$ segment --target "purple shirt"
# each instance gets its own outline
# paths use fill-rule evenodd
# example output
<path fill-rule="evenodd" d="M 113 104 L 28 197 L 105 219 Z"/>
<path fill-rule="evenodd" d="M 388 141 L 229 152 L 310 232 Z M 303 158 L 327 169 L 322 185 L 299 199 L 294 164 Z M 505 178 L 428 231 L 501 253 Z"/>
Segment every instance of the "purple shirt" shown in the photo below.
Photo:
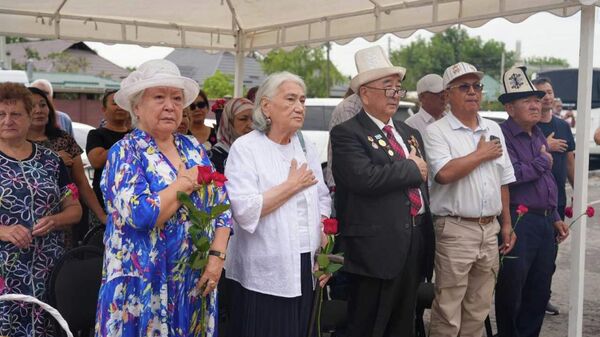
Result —
<path fill-rule="evenodd" d="M 511 206 L 524 205 L 531 209 L 544 210 L 552 209 L 554 221 L 560 220 L 557 210 L 557 187 L 551 170 L 552 166 L 549 159 L 545 155 L 541 154 L 541 147 L 544 146 L 548 147 L 547 141 L 539 127 L 535 126 L 533 127 L 531 136 L 518 125 L 510 116 L 507 120 L 500 125 L 504 135 L 508 152 L 513 165 L 516 181 L 509 185 Z"/>

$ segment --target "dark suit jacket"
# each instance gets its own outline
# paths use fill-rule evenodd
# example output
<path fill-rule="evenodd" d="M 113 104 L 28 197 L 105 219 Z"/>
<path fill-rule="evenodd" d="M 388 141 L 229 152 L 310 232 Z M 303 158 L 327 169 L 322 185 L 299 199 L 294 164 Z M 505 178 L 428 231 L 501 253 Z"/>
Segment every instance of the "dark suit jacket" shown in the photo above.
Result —
<path fill-rule="evenodd" d="M 341 247 L 345 258 L 344 268 L 346 272 L 382 279 L 391 279 L 398 276 L 402 271 L 407 258 L 420 258 L 423 263 L 423 276 L 430 276 L 433 268 L 434 240 L 432 223 L 428 205 L 428 190 L 427 183 L 423 182 L 417 165 L 411 160 L 398 158 L 398 154 L 389 155 L 390 147 L 386 136 L 362 109 L 355 117 L 333 128 L 330 134 L 333 155 L 332 168 L 336 186 L 336 209 L 340 223 Z M 425 256 L 408 256 L 413 231 L 408 194 L 408 188 L 421 188 L 426 210 L 422 230 L 413 233 L 423 233 L 425 245 Z M 395 122 L 395 127 L 410 150 L 409 140 L 414 137 L 418 142 L 421 156 L 425 158 L 423 141 L 418 131 L 401 122 Z M 383 140 L 387 146 L 380 146 L 379 139 Z"/>

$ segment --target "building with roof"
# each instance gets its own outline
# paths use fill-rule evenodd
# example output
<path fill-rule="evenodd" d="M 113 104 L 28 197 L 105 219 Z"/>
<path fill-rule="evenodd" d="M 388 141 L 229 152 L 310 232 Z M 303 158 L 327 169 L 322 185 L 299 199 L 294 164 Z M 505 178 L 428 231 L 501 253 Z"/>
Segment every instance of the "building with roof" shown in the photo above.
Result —
<path fill-rule="evenodd" d="M 195 80 L 202 86 L 206 78 L 210 77 L 218 70 L 225 74 L 234 75 L 235 71 L 235 55 L 229 52 L 209 53 L 198 49 L 182 48 L 176 48 L 169 54 L 165 58 L 178 66 L 183 76 L 191 78 Z M 254 86 L 259 86 L 266 76 L 262 69 L 259 61 L 255 57 L 246 56 L 244 64 L 244 73 L 243 84 L 246 90 Z"/>
<path fill-rule="evenodd" d="M 54 91 L 54 104 L 58 110 L 63 111 L 69 114 L 73 121 L 88 124 L 97 127 L 103 116 L 101 109 L 101 97 L 106 90 L 111 89 L 119 89 L 121 82 L 110 79 L 86 74 L 72 73 L 61 73 L 33 72 L 30 81 L 32 82 L 38 79 L 46 79 L 51 83 Z"/>
<path fill-rule="evenodd" d="M 5 49 L 10 55 L 13 64 L 18 65 L 22 68 L 26 67 L 28 59 L 32 61 L 33 71 L 46 72 L 75 72 L 97 76 L 119 81 L 128 75 L 129 71 L 119 66 L 100 56 L 84 42 L 64 40 L 44 40 L 40 41 L 35 41 L 7 44 Z M 69 67 L 77 69 L 77 71 L 67 71 Z"/>

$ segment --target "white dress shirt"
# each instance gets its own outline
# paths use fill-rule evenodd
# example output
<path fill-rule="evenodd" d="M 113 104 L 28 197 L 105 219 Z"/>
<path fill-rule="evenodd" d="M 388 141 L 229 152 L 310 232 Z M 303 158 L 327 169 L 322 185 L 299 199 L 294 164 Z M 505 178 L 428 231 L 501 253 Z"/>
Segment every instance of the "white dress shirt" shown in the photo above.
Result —
<path fill-rule="evenodd" d="M 421 107 L 419 111 L 405 120 L 406 124 L 418 130 L 423 138 L 426 130 L 426 127 L 436 121 L 434 117 Z M 442 115 L 442 118 L 445 114 L 445 111 Z"/>
<path fill-rule="evenodd" d="M 484 216 L 496 216 L 500 214 L 502 209 L 501 194 L 501 186 L 515 181 L 514 170 L 506 146 L 503 134 L 498 124 L 490 120 L 478 116 L 478 126 L 475 131 L 464 125 L 450 112 L 444 117 L 428 126 L 424 136 L 431 181 L 430 192 L 430 209 L 434 215 L 443 216 L 479 217 Z M 438 184 L 435 180 L 435 176 L 449 161 L 466 156 L 475 151 L 480 138 L 484 136 L 488 140 L 492 135 L 500 139 L 503 150 L 502 156 L 494 160 L 484 162 L 466 176 L 455 182 L 444 185 Z"/>
<path fill-rule="evenodd" d="M 403 139 L 397 131 L 394 125 L 392 118 L 388 120 L 387 124 L 385 124 L 381 121 L 365 111 L 367 116 L 376 124 L 378 128 L 382 130 L 385 136 L 386 132 L 382 129 L 387 125 L 390 125 L 392 129 L 392 132 L 394 136 L 404 152 L 407 158 L 410 152 L 407 148 L 405 143 Z M 425 211 L 425 205 L 423 197 L 420 189 L 418 189 L 419 195 L 421 199 L 421 207 L 417 214 L 423 214 Z"/>
<path fill-rule="evenodd" d="M 301 253 L 301 229 L 302 221 L 297 216 L 304 213 L 298 210 L 298 199 L 293 197 L 271 213 L 261 217 L 261 212 L 263 205 L 263 193 L 287 180 L 292 159 L 283 155 L 279 145 L 270 140 L 264 133 L 255 130 L 237 139 L 231 147 L 225 170 L 228 179 L 226 186 L 231 203 L 234 220 L 234 234 L 230 239 L 225 267 L 228 278 L 235 280 L 248 290 L 281 297 L 296 297 L 301 295 L 300 257 Z M 314 254 L 320 244 L 321 216 L 329 216 L 331 209 L 331 201 L 328 190 L 323 181 L 322 172 L 315 146 L 311 142 L 306 142 L 306 156 L 298 139 L 295 134 L 291 140 L 293 155 L 299 165 L 307 163 L 317 179 L 318 183 L 299 192 L 305 197 L 307 219 L 309 230 L 308 241 L 313 262 Z"/>

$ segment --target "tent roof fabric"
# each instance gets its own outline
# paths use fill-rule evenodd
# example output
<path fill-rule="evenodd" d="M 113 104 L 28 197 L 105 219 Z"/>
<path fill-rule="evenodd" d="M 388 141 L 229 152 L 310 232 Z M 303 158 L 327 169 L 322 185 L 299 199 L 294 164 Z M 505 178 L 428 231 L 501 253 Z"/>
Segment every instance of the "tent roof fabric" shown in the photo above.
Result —
<path fill-rule="evenodd" d="M 565 18 L 581 10 L 581 2 L 588 2 L 592 0 L 344 0 L 205 0 L 201 1 L 179 0 L 162 1 L 152 0 L 89 0 L 85 1 L 65 0 L 0 0 L 0 35 L 23 36 L 54 39 L 89 40 L 111 43 L 123 43 L 231 51 L 255 51 L 264 52 L 277 47 L 292 48 L 298 45 L 314 46 L 331 40 L 343 44 L 359 36 L 373 42 L 386 33 L 393 33 L 400 37 L 407 37 L 420 28 L 439 33 L 454 24 L 460 23 L 472 27 L 480 26 L 492 19 L 502 17 L 512 22 L 519 22 L 538 12 L 546 11 Z"/>

